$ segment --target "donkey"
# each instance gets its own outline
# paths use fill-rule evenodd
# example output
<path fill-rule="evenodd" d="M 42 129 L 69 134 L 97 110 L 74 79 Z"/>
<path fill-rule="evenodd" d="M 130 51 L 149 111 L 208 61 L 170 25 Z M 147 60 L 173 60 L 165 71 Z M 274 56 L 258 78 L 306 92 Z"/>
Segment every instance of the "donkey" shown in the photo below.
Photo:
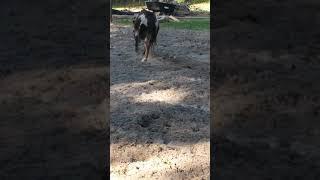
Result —
<path fill-rule="evenodd" d="M 133 22 L 133 30 L 135 42 L 135 49 L 137 53 L 140 40 L 144 40 L 144 49 L 142 62 L 147 61 L 149 55 L 150 49 L 152 46 L 153 48 L 156 43 L 157 37 L 159 30 L 159 22 L 156 16 L 153 12 L 143 9 L 142 11 L 134 15 Z"/>

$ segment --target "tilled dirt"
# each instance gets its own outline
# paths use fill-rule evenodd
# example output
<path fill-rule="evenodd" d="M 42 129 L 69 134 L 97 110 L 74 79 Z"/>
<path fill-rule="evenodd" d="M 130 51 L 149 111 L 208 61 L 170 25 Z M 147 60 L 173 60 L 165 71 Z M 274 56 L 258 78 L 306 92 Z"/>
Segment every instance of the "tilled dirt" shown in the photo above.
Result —
<path fill-rule="evenodd" d="M 320 74 L 319 37 L 319 14 L 320 4 L 314 1 L 258 1 L 248 0 L 234 1 L 217 2 L 214 23 L 212 30 L 214 36 L 212 52 L 212 64 L 211 69 L 214 73 L 212 90 L 213 118 L 212 130 L 213 134 L 211 141 L 214 145 L 215 164 L 213 177 L 219 179 L 319 179 L 319 161 L 320 155 L 319 96 L 320 88 L 318 80 Z"/>
<path fill-rule="evenodd" d="M 111 106 L 110 139 L 111 178 L 128 179 L 207 179 L 209 175 L 210 146 L 209 139 L 209 49 L 209 31 L 194 31 L 164 28 L 160 28 L 157 45 L 154 49 L 154 55 L 146 62 L 140 62 L 142 58 L 142 45 L 139 53 L 134 52 L 134 43 L 131 27 L 112 24 L 111 29 L 111 74 L 111 89 L 110 100 Z"/>

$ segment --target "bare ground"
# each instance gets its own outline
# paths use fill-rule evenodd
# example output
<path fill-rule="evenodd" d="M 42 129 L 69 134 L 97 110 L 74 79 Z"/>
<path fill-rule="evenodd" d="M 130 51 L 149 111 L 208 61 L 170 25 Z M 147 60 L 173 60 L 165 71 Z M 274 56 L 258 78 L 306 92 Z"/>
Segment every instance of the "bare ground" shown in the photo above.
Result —
<path fill-rule="evenodd" d="M 128 179 L 208 179 L 209 175 L 210 146 L 209 139 L 209 46 L 209 31 L 203 32 L 170 29 L 166 28 L 160 29 L 158 40 L 153 56 L 148 62 L 142 63 L 142 52 L 136 54 L 132 37 L 132 28 L 127 26 L 111 25 L 111 93 L 110 98 L 111 108 L 110 139 L 111 178 Z"/>

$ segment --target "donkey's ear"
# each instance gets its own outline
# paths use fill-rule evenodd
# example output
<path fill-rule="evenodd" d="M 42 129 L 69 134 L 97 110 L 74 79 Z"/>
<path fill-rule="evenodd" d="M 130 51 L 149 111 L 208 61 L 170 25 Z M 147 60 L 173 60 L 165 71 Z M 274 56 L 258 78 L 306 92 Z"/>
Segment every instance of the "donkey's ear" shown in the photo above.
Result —
<path fill-rule="evenodd" d="M 135 13 L 132 19 L 133 24 L 134 23 L 136 19 L 136 15 Z"/>
<path fill-rule="evenodd" d="M 138 13 L 134 13 L 133 16 L 133 21 L 136 20 L 137 16 L 138 18 Z"/>

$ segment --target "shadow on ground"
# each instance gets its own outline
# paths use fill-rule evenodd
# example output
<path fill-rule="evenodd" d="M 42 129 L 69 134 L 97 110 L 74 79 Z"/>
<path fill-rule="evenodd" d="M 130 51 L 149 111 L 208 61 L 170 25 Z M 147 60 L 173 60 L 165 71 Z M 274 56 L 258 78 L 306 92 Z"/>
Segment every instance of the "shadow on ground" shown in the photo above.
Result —
<path fill-rule="evenodd" d="M 316 82 L 320 74 L 319 54 L 318 53 L 320 40 L 318 24 L 319 20 L 318 12 L 320 4 L 314 1 L 307 1 L 303 2 L 293 1 L 227 1 L 216 4 L 216 14 L 212 31 L 214 37 L 212 50 L 211 69 L 214 75 L 212 81 L 211 90 L 213 110 L 212 137 L 211 142 L 216 143 L 214 150 L 215 156 L 214 177 L 218 179 L 314 179 L 320 175 L 315 169 L 319 169 L 319 131 L 319 87 Z"/>
<path fill-rule="evenodd" d="M 0 35 L 2 42 L 0 49 L 0 80 L 1 92 L 0 109 L 1 129 L 0 164 L 1 170 L 0 179 L 102 179 L 105 175 L 106 155 L 108 151 L 106 144 L 108 140 L 106 131 L 107 123 L 106 113 L 107 99 L 106 95 L 107 71 L 105 34 L 106 30 L 105 15 L 106 4 L 97 1 L 88 3 L 81 1 L 74 2 L 70 1 L 22 2 L 10 1 L 1 3 L 1 28 Z"/>

